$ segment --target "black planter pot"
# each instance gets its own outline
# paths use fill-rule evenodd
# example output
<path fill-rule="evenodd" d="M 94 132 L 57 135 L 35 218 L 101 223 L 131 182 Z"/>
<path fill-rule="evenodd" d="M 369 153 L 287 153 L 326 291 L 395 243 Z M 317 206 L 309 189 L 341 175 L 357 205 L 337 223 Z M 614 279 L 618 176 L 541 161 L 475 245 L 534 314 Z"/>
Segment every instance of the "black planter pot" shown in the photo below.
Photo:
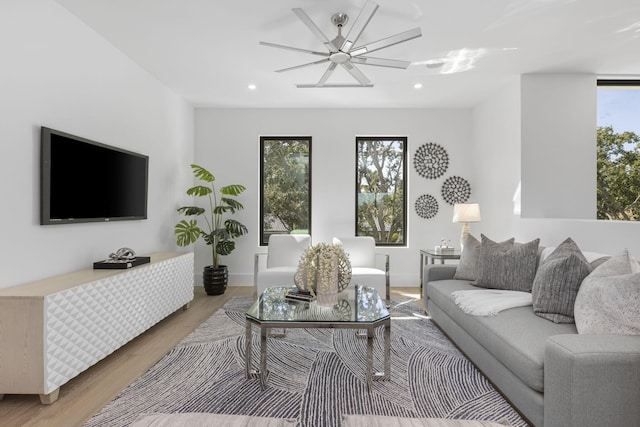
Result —
<path fill-rule="evenodd" d="M 214 266 L 205 266 L 203 272 L 203 284 L 207 295 L 221 295 L 226 291 L 228 280 L 228 273 L 227 266 L 221 265 L 217 268 L 212 267 Z"/>

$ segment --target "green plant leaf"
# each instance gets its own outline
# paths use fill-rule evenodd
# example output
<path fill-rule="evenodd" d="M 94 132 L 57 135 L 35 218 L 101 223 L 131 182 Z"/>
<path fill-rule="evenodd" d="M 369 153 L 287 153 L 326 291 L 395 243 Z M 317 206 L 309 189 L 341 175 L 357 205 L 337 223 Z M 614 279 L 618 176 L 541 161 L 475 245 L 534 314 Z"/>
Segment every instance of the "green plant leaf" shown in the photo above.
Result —
<path fill-rule="evenodd" d="M 219 240 L 227 240 L 231 238 L 230 234 L 226 228 L 221 228 L 214 230 L 215 231 L 211 234 L 214 235 Z"/>
<path fill-rule="evenodd" d="M 205 211 L 205 209 L 200 207 L 192 206 L 186 206 L 178 209 L 178 212 L 182 212 L 183 214 L 188 216 L 199 215 L 203 214 Z"/>
<path fill-rule="evenodd" d="M 224 205 L 218 205 L 213 209 L 213 213 L 216 215 L 222 215 L 228 211 L 233 209 L 231 207 Z"/>
<path fill-rule="evenodd" d="M 176 237 L 176 244 L 179 246 L 184 247 L 196 242 L 199 237 L 203 234 L 202 230 L 198 226 L 196 220 L 191 220 L 189 221 L 183 220 L 176 224 L 174 230 Z"/>
<path fill-rule="evenodd" d="M 240 194 L 247 189 L 242 185 L 236 184 L 234 185 L 230 185 L 220 188 L 220 192 L 223 194 L 227 195 L 236 196 Z"/>
<path fill-rule="evenodd" d="M 219 241 L 216 247 L 219 254 L 220 255 L 229 255 L 235 248 L 235 242 L 234 242 L 230 240 L 223 240 Z"/>
<path fill-rule="evenodd" d="M 238 210 L 242 210 L 244 208 L 242 204 L 238 201 L 234 199 L 230 198 L 226 198 L 222 197 L 220 201 L 221 203 L 225 204 L 229 207 L 231 212 L 234 213 Z"/>
<path fill-rule="evenodd" d="M 207 245 L 211 245 L 212 244 L 214 240 L 213 239 L 213 233 L 209 234 L 203 233 L 203 239 Z"/>
<path fill-rule="evenodd" d="M 248 233 L 247 227 L 236 220 L 230 219 L 225 220 L 225 227 L 229 234 L 234 238 Z"/>
<path fill-rule="evenodd" d="M 206 185 L 197 185 L 187 190 L 188 196 L 208 197 L 211 207 L 209 214 L 207 208 L 195 206 L 188 206 L 180 207 L 177 211 L 187 216 L 205 215 L 205 230 L 199 228 L 196 220 L 188 221 L 184 220 L 175 225 L 176 243 L 182 247 L 196 242 L 201 236 L 206 244 L 212 246 L 212 259 L 214 267 L 218 265 L 218 256 L 227 255 L 236 248 L 233 239 L 247 233 L 247 227 L 234 220 L 224 220 L 224 215 L 244 208 L 242 204 L 233 198 L 247 189 L 241 185 L 229 185 L 220 189 L 221 196 L 217 197 L 217 191 L 214 185 L 215 177 L 202 166 L 192 164 L 191 168 L 195 177 Z M 224 221 L 224 226 L 220 225 L 220 221 Z M 221 228 L 211 229 L 217 226 Z"/>
<path fill-rule="evenodd" d="M 209 171 L 202 167 L 194 164 L 190 164 L 193 171 L 194 176 L 199 179 L 206 182 L 213 182 L 216 180 L 215 179 L 214 175 L 209 172 Z"/>
<path fill-rule="evenodd" d="M 192 196 L 206 196 L 212 193 L 213 192 L 212 188 L 204 186 L 196 186 L 187 190 L 187 195 Z"/>

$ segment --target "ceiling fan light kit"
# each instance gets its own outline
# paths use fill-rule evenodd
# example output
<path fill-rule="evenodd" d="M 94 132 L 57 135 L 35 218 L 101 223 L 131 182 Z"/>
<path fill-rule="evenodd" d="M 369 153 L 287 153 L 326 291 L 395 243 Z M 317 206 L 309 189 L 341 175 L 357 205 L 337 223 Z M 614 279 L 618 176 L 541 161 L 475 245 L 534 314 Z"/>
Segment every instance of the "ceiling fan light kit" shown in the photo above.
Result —
<path fill-rule="evenodd" d="M 332 41 L 327 37 L 302 9 L 294 7 L 293 11 L 309 29 L 323 44 L 329 52 L 321 52 L 261 41 L 260 45 L 290 50 L 323 57 L 322 59 L 299 65 L 278 70 L 275 72 L 283 72 L 319 64 L 329 64 L 317 84 L 297 84 L 297 88 L 334 88 L 357 87 L 373 87 L 373 84 L 356 65 L 363 65 L 384 67 L 388 68 L 405 69 L 410 65 L 410 61 L 405 61 L 364 56 L 366 54 L 417 38 L 422 35 L 419 27 L 361 46 L 355 45 L 379 7 L 376 3 L 368 0 L 351 26 L 346 37 L 342 35 L 342 29 L 349 20 L 349 16 L 344 13 L 336 13 L 331 16 L 331 21 L 338 29 L 338 34 Z M 357 82 L 353 84 L 332 84 L 327 82 L 339 65 L 350 74 Z"/>

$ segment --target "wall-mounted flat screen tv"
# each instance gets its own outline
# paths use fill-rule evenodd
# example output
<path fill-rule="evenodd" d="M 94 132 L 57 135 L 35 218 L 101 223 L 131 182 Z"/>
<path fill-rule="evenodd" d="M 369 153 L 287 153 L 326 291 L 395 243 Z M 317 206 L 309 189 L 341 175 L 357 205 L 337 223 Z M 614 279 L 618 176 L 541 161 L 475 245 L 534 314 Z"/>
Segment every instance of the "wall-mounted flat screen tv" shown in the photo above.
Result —
<path fill-rule="evenodd" d="M 148 156 L 132 152 L 48 128 L 41 127 L 41 225 L 147 219 L 148 165 Z"/>

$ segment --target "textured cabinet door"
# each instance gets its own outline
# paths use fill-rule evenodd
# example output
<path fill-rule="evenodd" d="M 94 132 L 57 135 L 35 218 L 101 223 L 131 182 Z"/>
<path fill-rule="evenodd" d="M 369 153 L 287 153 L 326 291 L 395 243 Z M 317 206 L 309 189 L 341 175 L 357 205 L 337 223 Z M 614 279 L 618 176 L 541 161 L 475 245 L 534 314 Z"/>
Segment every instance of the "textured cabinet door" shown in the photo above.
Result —
<path fill-rule="evenodd" d="M 151 263 L 125 270 L 85 270 L 0 291 L 0 394 L 40 394 L 44 404 L 55 401 L 59 387 L 175 311 L 189 303 L 193 298 L 194 273 L 192 253 L 151 253 Z M 9 324 L 16 324 L 17 328 L 11 329 Z"/>

